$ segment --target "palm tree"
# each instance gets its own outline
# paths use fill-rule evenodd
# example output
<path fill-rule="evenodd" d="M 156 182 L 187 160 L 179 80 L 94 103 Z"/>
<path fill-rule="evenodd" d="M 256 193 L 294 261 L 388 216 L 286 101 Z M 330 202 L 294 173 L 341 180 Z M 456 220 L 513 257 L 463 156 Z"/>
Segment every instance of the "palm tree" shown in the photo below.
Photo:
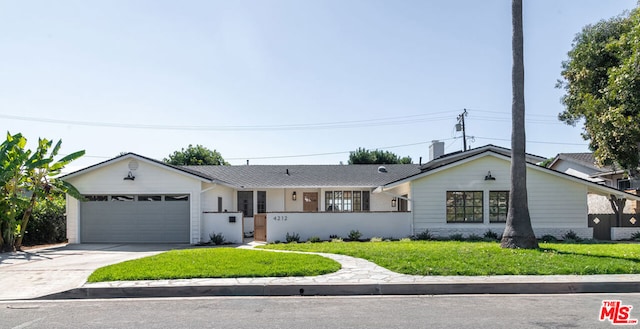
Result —
<path fill-rule="evenodd" d="M 513 59 L 512 76 L 512 126 L 511 149 L 511 184 L 507 220 L 500 247 L 507 248 L 515 248 L 534 249 L 539 247 L 533 231 L 528 206 L 526 180 L 526 166 L 525 149 L 526 145 L 525 126 L 524 79 L 522 0 L 512 0 L 512 23 L 513 27 L 512 46 Z"/>

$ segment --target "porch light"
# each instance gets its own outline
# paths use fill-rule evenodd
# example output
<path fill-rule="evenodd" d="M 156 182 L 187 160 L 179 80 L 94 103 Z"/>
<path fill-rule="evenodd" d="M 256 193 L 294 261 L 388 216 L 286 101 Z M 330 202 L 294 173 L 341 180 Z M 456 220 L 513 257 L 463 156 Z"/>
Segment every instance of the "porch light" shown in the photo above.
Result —
<path fill-rule="evenodd" d="M 129 171 L 126 177 L 125 176 L 123 180 L 133 180 L 131 181 L 135 180 L 135 176 L 133 175 L 131 171 Z"/>
<path fill-rule="evenodd" d="M 297 200 L 297 194 L 295 190 L 292 194 L 292 200 L 295 201 Z"/>
<path fill-rule="evenodd" d="M 394 208 L 396 207 L 397 203 L 396 197 L 395 199 L 394 197 L 391 201 L 391 207 Z"/>
<path fill-rule="evenodd" d="M 488 180 L 495 180 L 496 178 L 492 176 L 491 172 L 489 170 L 488 173 L 485 177 L 484 179 L 485 181 Z"/>

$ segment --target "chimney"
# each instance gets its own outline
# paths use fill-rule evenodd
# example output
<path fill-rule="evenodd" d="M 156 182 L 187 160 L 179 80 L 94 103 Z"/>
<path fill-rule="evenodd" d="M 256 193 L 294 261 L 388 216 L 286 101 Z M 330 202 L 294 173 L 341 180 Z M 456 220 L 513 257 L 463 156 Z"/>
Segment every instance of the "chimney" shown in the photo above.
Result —
<path fill-rule="evenodd" d="M 444 155 L 444 142 L 439 141 L 434 139 L 429 147 L 429 161 L 433 160 L 443 155 Z"/>

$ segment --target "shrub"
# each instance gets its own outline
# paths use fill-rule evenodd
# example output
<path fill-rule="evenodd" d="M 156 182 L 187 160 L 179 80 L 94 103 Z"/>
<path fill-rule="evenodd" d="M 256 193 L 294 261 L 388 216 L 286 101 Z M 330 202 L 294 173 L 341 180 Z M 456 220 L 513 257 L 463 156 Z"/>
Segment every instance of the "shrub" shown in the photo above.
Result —
<path fill-rule="evenodd" d="M 559 241 L 558 240 L 555 236 L 547 234 L 548 235 L 544 235 L 539 239 L 543 242 L 552 243 Z"/>
<path fill-rule="evenodd" d="M 316 236 L 313 236 L 311 237 L 306 241 L 312 243 L 316 243 L 321 242 L 321 241 L 320 237 Z"/>
<path fill-rule="evenodd" d="M 296 243 L 300 242 L 300 238 L 299 234 L 295 233 L 289 234 L 289 232 L 287 232 L 285 238 L 286 242 L 289 243 L 295 242 Z"/>
<path fill-rule="evenodd" d="M 476 242 L 484 240 L 482 239 L 484 238 L 480 236 L 475 234 L 470 234 L 467 238 L 466 240 L 469 241 Z"/>
<path fill-rule="evenodd" d="M 210 242 L 214 245 L 221 245 L 225 243 L 225 240 L 223 234 L 221 233 L 215 234 L 217 233 L 213 232 L 209 235 L 210 239 Z"/>
<path fill-rule="evenodd" d="M 457 234 L 453 234 L 449 236 L 449 240 L 458 241 L 464 241 L 464 238 L 462 234 L 458 233 Z"/>
<path fill-rule="evenodd" d="M 633 233 L 631 235 L 631 240 L 640 241 L 640 231 L 637 231 Z"/>
<path fill-rule="evenodd" d="M 64 194 L 52 194 L 50 197 L 38 202 L 34 208 L 29 221 L 27 227 L 23 240 L 23 245 L 32 245 L 53 243 L 66 242 L 66 223 L 65 210 L 66 204 Z"/>
<path fill-rule="evenodd" d="M 341 237 L 339 235 L 333 234 L 329 236 L 330 240 L 337 239 L 341 239 Z"/>
<path fill-rule="evenodd" d="M 562 239 L 569 243 L 574 242 L 581 242 L 582 240 L 573 230 L 569 230 L 568 232 L 563 235 L 562 234 Z"/>
<path fill-rule="evenodd" d="M 343 242 L 343 239 L 338 237 L 337 238 L 333 238 L 332 237 L 331 242 Z"/>
<path fill-rule="evenodd" d="M 370 242 L 381 242 L 384 240 L 380 237 L 372 237 L 370 240 Z"/>
<path fill-rule="evenodd" d="M 412 239 L 407 237 L 403 238 L 402 238 L 398 241 L 403 242 L 408 242 L 412 241 Z"/>
<path fill-rule="evenodd" d="M 498 240 L 498 234 L 490 229 L 489 229 L 484 233 L 483 237 L 488 240 Z"/>
<path fill-rule="evenodd" d="M 432 240 L 433 238 L 433 237 L 427 228 L 425 230 L 415 235 L 415 239 L 418 240 Z"/>
<path fill-rule="evenodd" d="M 359 240 L 362 235 L 360 231 L 358 230 L 351 230 L 348 236 L 349 240 L 354 241 L 355 241 Z"/>

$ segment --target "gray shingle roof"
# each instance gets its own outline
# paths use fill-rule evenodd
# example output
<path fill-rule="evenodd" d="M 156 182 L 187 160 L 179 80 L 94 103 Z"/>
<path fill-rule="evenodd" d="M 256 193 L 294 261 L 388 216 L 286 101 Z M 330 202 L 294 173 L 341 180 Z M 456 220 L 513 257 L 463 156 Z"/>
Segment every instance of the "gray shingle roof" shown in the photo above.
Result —
<path fill-rule="evenodd" d="M 446 154 L 428 162 L 421 167 L 423 171 L 431 170 L 472 156 L 489 151 L 509 157 L 511 156 L 511 150 L 506 148 L 501 147 L 490 144 L 484 146 L 464 151 L 455 152 Z M 525 154 L 527 163 L 537 164 L 547 159 L 543 157 L 527 153 Z"/>
<path fill-rule="evenodd" d="M 384 166 L 387 170 L 386 174 L 377 171 L 381 165 L 259 165 L 237 166 L 184 166 L 184 168 L 192 172 L 197 172 L 232 186 L 242 188 L 267 188 L 300 187 L 375 187 L 420 173 L 420 166 L 416 164 L 393 164 Z"/>

